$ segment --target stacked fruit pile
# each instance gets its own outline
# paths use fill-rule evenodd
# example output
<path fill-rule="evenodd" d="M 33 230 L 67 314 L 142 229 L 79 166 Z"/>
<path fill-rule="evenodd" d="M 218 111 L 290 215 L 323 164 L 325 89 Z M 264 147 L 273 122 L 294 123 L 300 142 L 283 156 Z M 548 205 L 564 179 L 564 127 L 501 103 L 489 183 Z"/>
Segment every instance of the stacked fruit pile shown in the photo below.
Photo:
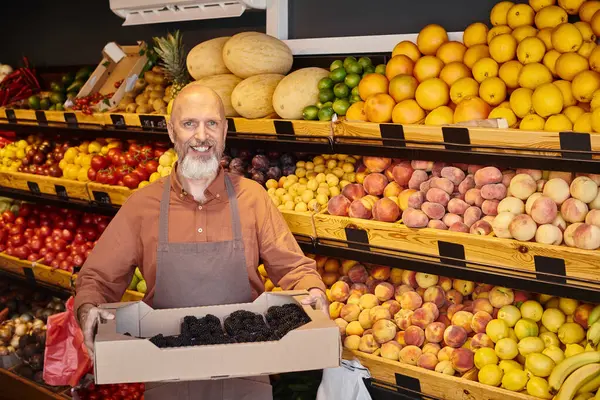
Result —
<path fill-rule="evenodd" d="M 107 399 L 122 400 L 136 400 L 144 398 L 145 384 L 141 383 L 112 384 L 104 385 L 97 385 L 90 383 L 87 387 L 83 388 L 75 389 L 77 395 L 80 400 L 103 400 Z"/>
<path fill-rule="evenodd" d="M 405 270 L 373 265 L 364 266 L 354 261 L 334 259 L 316 256 L 317 267 L 329 289 L 327 293 L 331 302 L 330 313 L 338 326 L 346 348 L 380 356 L 384 358 L 450 375 L 459 375 L 468 379 L 518 392 L 525 390 L 532 396 L 550 399 L 561 387 L 566 371 L 573 372 L 567 365 L 581 365 L 572 357 L 585 353 L 584 359 L 592 359 L 600 357 L 594 346 L 585 339 L 589 323 L 597 320 L 600 315 L 600 307 L 565 298 L 531 294 L 506 288 Z M 575 391 L 595 392 L 600 385 L 599 381 L 584 387 L 580 384 Z M 590 330 L 588 335 L 597 335 Z"/>
<path fill-rule="evenodd" d="M 488 235 L 492 233 L 501 238 L 512 238 L 523 241 L 534 240 L 539 243 L 560 245 L 564 241 L 567 246 L 593 250 L 600 247 L 600 200 L 599 190 L 600 176 L 593 174 L 578 174 L 574 180 L 572 173 L 523 169 L 501 171 L 494 167 L 426 161 L 406 161 L 377 157 L 364 157 L 363 164 L 358 167 L 355 176 L 358 183 L 342 182 L 342 194 L 334 195 L 327 203 L 328 214 L 388 222 L 395 222 L 401 219 L 403 224 L 410 228 L 433 228 L 480 235 Z"/>
<path fill-rule="evenodd" d="M 295 155 L 287 153 L 283 154 L 276 152 L 264 152 L 260 150 L 255 151 L 232 149 L 222 156 L 220 164 L 225 171 L 241 175 L 251 179 L 259 183 L 264 186 L 267 180 L 279 180 L 284 175 L 292 175 L 295 171 Z"/>
<path fill-rule="evenodd" d="M 162 114 L 167 114 L 167 106 L 172 98 L 172 88 L 167 80 L 161 67 L 155 66 L 151 70 L 144 73 L 143 78 L 139 78 L 136 82 L 132 90 L 125 95 L 118 105 L 118 110 L 130 113 L 146 114 L 156 112 Z"/>
<path fill-rule="evenodd" d="M 135 269 L 134 275 L 130 284 L 127 289 L 130 290 L 136 291 L 140 293 L 145 294 L 147 290 L 147 286 L 146 282 L 141 273 L 141 272 L 137 266 Z"/>
<path fill-rule="evenodd" d="M 31 135 L 25 140 L 20 140 L 16 142 L 8 143 L 4 148 L 0 149 L 0 157 L 3 163 L 0 167 L 0 171 L 25 172 L 40 175 L 45 175 L 55 177 L 59 177 L 63 174 L 58 166 L 64 155 L 65 149 L 69 146 L 68 142 L 53 141 L 47 140 L 39 135 Z"/>

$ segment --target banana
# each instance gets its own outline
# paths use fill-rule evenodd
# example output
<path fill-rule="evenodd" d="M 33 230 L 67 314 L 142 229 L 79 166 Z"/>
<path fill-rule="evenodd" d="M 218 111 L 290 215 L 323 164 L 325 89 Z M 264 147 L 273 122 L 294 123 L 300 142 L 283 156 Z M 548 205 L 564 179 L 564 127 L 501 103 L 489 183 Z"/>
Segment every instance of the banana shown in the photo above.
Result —
<path fill-rule="evenodd" d="M 600 400 L 600 391 L 599 389 L 596 393 L 595 398 L 594 396 L 594 400 Z"/>
<path fill-rule="evenodd" d="M 590 344 L 595 347 L 597 347 L 600 342 L 600 322 L 596 322 L 588 328 L 587 334 L 587 338 L 588 344 Z"/>
<path fill-rule="evenodd" d="M 595 363 L 582 366 L 570 375 L 567 377 L 555 398 L 555 400 L 572 400 L 579 389 L 600 375 L 600 363 Z"/>
<path fill-rule="evenodd" d="M 548 379 L 550 393 L 555 394 L 558 392 L 562 385 L 569 375 L 579 368 L 589 364 L 600 362 L 600 352 L 584 352 L 572 356 L 565 359 L 556 365 Z"/>
<path fill-rule="evenodd" d="M 588 392 L 595 393 L 600 387 L 600 375 L 585 385 L 581 387 L 577 394 L 580 394 Z"/>
<path fill-rule="evenodd" d="M 593 398 L 594 397 L 594 393 L 585 392 L 583 393 L 577 394 L 576 397 L 573 398 L 573 400 L 589 400 Z"/>
<path fill-rule="evenodd" d="M 588 326 L 590 326 L 595 323 L 595 322 L 600 321 L 600 305 L 597 305 L 590 313 L 588 317 Z"/>

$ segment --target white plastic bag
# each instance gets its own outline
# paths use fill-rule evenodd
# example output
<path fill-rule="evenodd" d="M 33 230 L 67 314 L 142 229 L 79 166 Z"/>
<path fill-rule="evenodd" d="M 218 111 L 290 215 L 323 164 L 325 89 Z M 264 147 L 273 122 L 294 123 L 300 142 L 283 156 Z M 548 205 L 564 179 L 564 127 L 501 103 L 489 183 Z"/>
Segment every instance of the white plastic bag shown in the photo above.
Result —
<path fill-rule="evenodd" d="M 358 360 L 341 360 L 341 367 L 324 369 L 322 381 L 317 393 L 317 400 L 371 400 L 371 397 L 362 379 L 371 377 L 368 369 L 362 366 Z"/>

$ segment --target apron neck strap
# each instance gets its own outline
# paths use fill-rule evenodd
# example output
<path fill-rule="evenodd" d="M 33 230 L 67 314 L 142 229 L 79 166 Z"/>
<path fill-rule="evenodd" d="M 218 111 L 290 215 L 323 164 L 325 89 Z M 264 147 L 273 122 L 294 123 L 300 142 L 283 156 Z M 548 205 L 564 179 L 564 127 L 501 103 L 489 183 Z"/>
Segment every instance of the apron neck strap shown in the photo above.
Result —
<path fill-rule="evenodd" d="M 242 242 L 241 221 L 239 211 L 237 197 L 233 185 L 228 175 L 225 173 L 224 177 L 225 181 L 226 189 L 230 205 L 231 217 L 233 233 L 233 237 L 234 241 L 238 242 Z"/>

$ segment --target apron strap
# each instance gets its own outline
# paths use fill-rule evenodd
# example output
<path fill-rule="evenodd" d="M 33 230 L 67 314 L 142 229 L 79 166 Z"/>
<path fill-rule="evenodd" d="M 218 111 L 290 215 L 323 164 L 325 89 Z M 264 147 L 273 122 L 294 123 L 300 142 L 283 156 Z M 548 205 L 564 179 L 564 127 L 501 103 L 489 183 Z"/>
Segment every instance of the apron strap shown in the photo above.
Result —
<path fill-rule="evenodd" d="M 238 248 L 237 247 L 243 244 L 242 237 L 241 227 L 241 223 L 238 205 L 237 197 L 231 181 L 228 175 L 225 173 L 225 183 L 229 201 L 230 207 L 232 226 L 233 235 L 234 247 Z"/>
<path fill-rule="evenodd" d="M 171 178 L 172 177 L 168 176 L 164 183 L 163 191 L 161 200 L 160 205 L 159 224 L 158 250 L 166 250 L 168 247 L 168 236 L 169 224 L 168 220 L 169 214 L 170 192 L 171 186 Z"/>

